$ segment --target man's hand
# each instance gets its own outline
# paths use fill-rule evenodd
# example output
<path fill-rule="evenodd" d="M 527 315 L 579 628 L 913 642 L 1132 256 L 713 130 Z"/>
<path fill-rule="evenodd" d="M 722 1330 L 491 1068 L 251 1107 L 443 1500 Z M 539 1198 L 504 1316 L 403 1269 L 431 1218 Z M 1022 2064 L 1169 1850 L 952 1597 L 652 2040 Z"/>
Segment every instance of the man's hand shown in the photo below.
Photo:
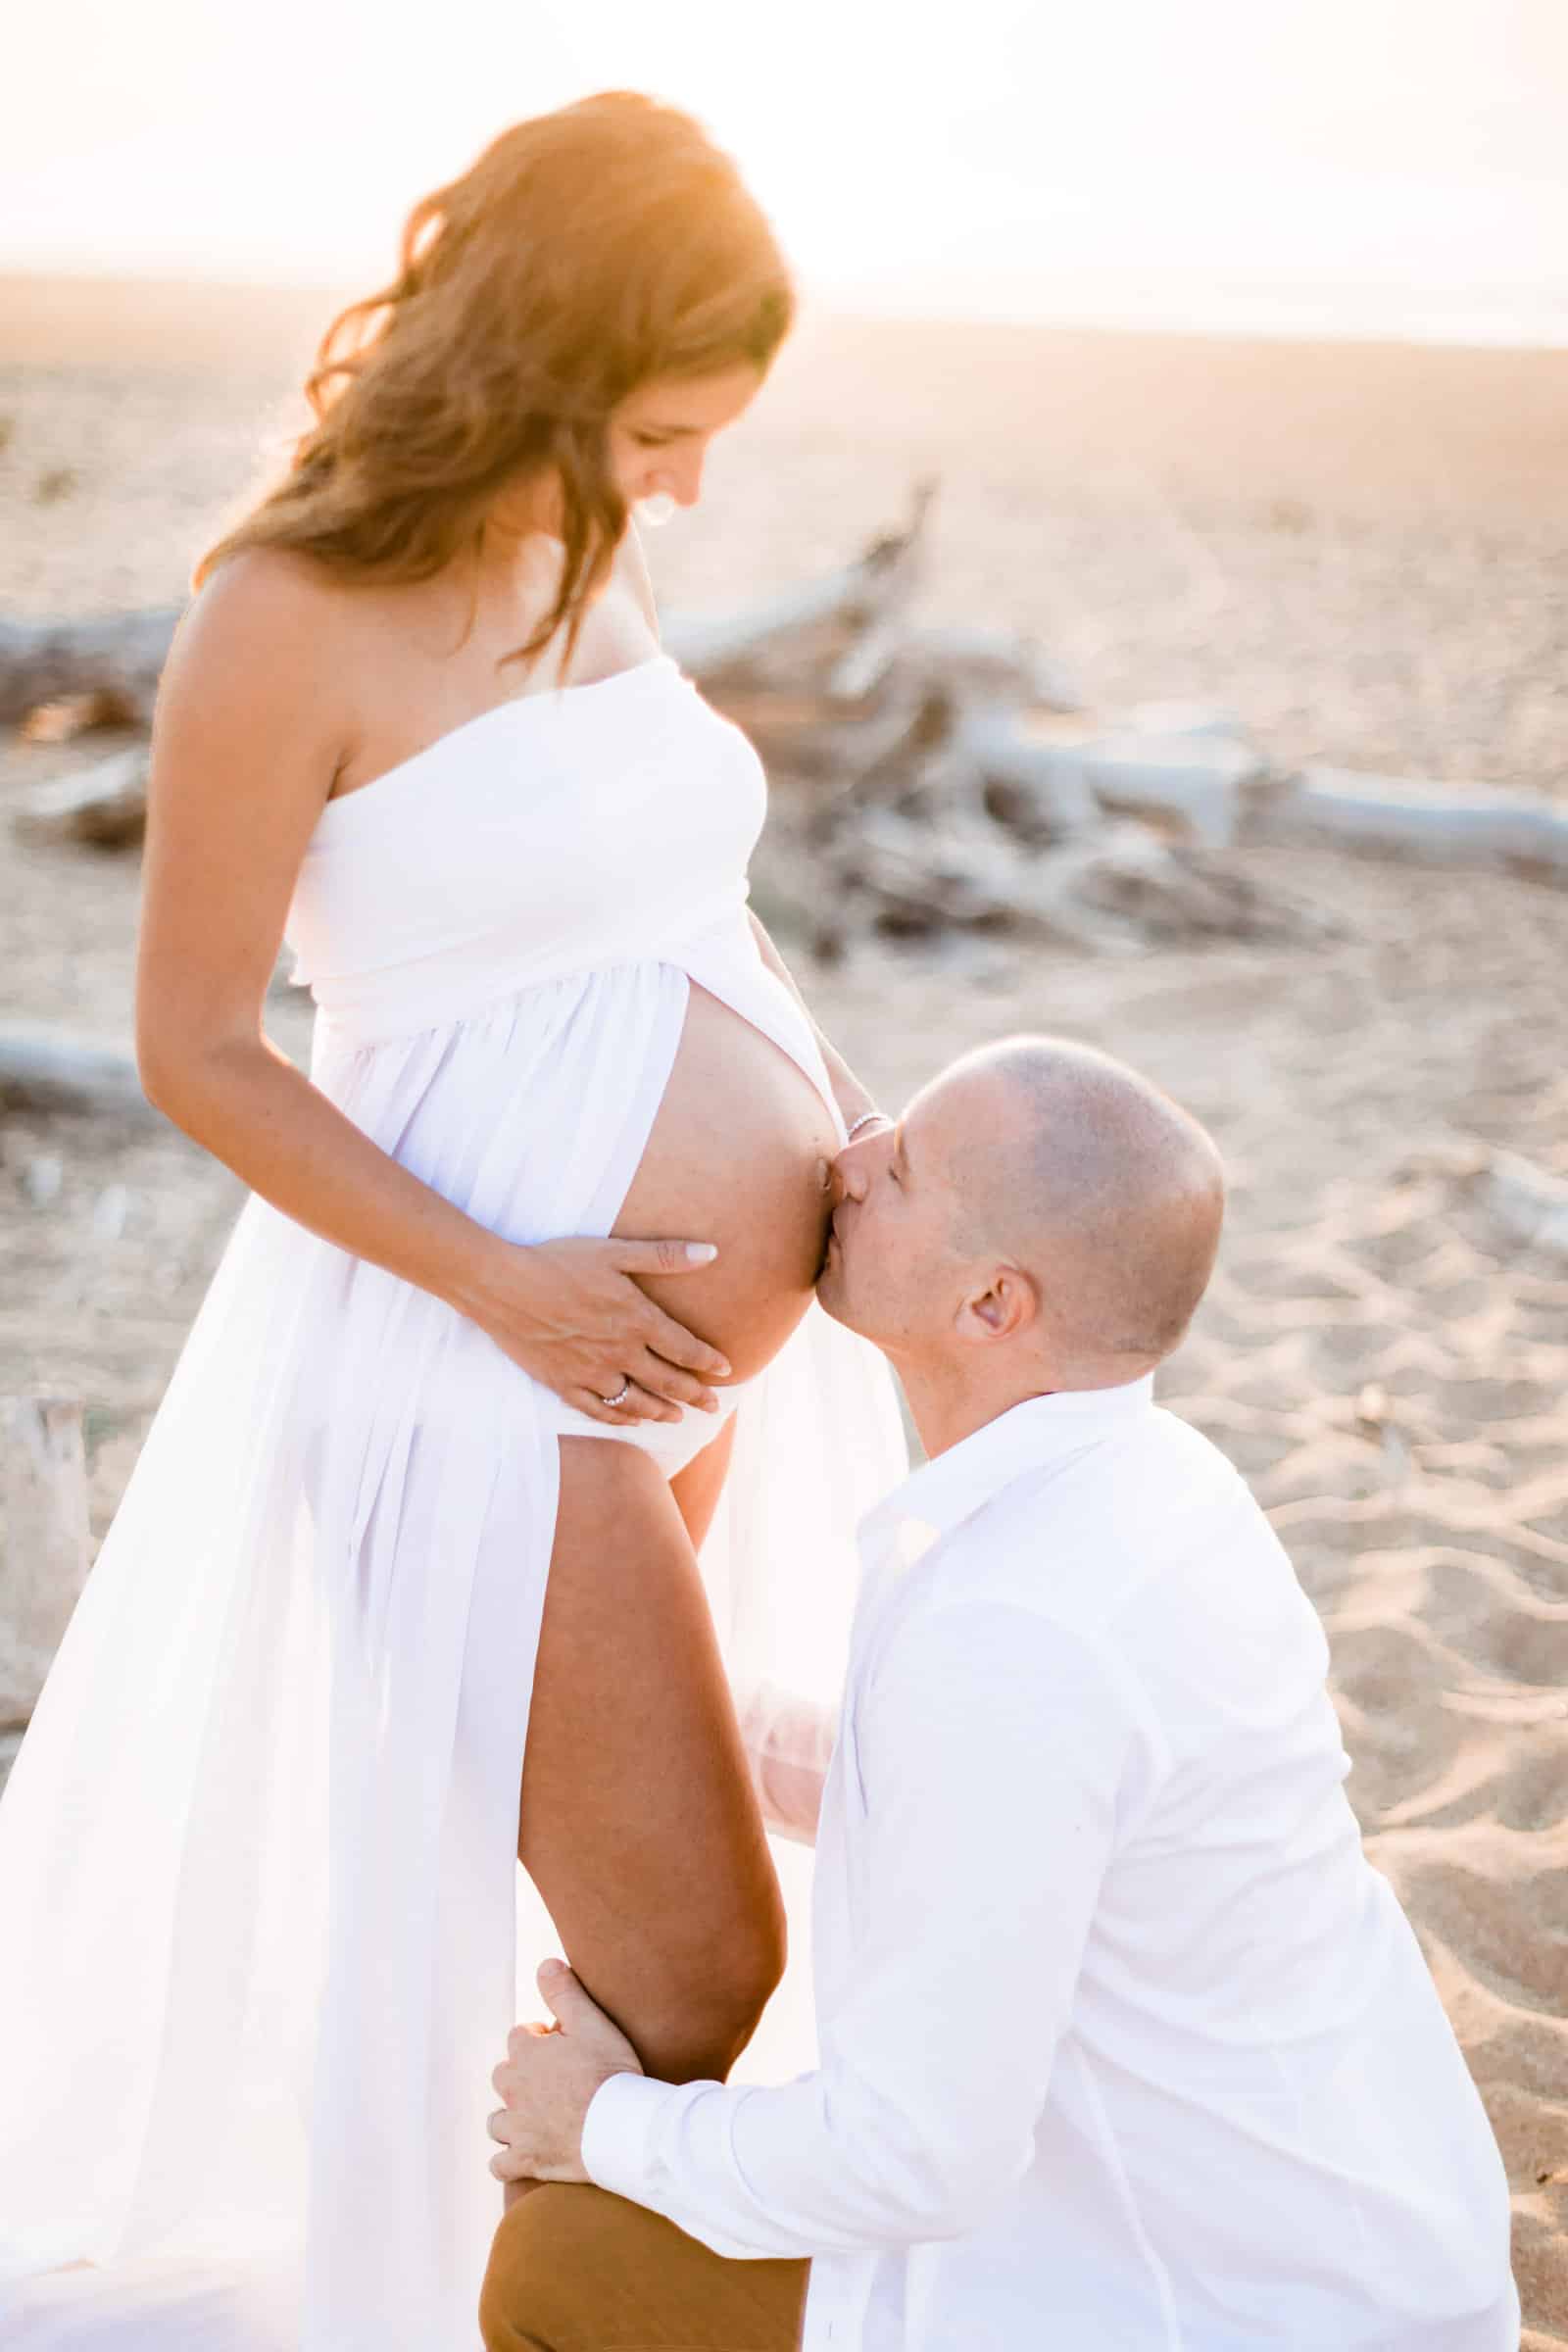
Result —
<path fill-rule="evenodd" d="M 555 1960 L 543 1962 L 536 1977 L 540 1991 L 556 2022 L 553 2028 L 523 2024 L 510 2034 L 507 2059 L 493 2072 L 492 2082 L 506 2104 L 488 2119 L 488 2133 L 502 2145 L 488 2169 L 505 2183 L 531 2180 L 580 2183 L 589 2180 L 581 2161 L 582 2129 L 588 2108 L 601 2083 L 617 2073 L 643 2071 L 633 2046 L 586 1993 L 565 1962 Z"/>

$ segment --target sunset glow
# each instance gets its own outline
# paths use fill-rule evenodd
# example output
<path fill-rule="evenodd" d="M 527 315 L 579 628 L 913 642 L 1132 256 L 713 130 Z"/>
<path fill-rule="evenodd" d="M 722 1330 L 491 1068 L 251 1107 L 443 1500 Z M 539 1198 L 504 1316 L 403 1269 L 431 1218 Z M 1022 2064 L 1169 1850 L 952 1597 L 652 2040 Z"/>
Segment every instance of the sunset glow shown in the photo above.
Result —
<path fill-rule="evenodd" d="M 611 0 L 583 12 L 558 0 L 503 11 L 484 0 L 452 0 L 441 10 L 280 0 L 265 13 L 170 0 L 130 13 L 102 0 L 74 0 L 13 28 L 7 58 L 21 92 L 0 167 L 0 265 L 16 268 L 360 282 L 384 270 L 401 218 L 419 191 L 461 169 L 505 122 L 607 85 L 648 87 L 694 109 L 736 153 L 813 289 L 874 308 L 1151 318 L 1226 311 L 1338 314 L 1346 324 L 1470 316 L 1483 336 L 1515 318 L 1568 334 L 1568 17 L 1549 0 L 1322 0 L 1312 9 L 1260 8 L 1251 0 L 1117 0 L 1073 13 L 1029 0 L 975 0 L 960 15 L 804 0 L 783 17 L 688 0 L 657 12 Z"/>

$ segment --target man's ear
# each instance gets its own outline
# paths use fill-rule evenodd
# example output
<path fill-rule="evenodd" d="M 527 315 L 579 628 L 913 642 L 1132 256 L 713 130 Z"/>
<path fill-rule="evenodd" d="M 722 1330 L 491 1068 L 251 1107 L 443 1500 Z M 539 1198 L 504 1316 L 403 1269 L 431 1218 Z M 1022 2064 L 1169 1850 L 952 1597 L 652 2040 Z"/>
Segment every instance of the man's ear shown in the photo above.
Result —
<path fill-rule="evenodd" d="M 991 1268 L 984 1288 L 967 1294 L 958 1312 L 958 1333 L 982 1345 L 1006 1339 L 1025 1329 L 1037 1318 L 1041 1302 L 1033 1279 L 1019 1267 L 1004 1264 Z"/>

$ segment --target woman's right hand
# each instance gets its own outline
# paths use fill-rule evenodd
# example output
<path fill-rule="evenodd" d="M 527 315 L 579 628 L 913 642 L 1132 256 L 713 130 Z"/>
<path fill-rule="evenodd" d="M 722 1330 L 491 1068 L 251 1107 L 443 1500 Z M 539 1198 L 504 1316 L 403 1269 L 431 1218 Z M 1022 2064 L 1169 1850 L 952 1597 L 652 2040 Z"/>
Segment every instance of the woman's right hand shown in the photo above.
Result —
<path fill-rule="evenodd" d="M 666 1241 L 570 1238 L 527 1246 L 501 1243 L 469 1297 L 457 1301 L 513 1361 L 589 1417 L 616 1427 L 648 1419 L 678 1421 L 683 1404 L 716 1411 L 718 1400 L 705 1381 L 729 1374 L 727 1359 L 657 1306 L 632 1277 L 641 1274 L 668 1275 L 696 1271 L 717 1256 L 712 1245 Z M 631 1385 L 617 1406 L 605 1404 L 629 1378 Z"/>

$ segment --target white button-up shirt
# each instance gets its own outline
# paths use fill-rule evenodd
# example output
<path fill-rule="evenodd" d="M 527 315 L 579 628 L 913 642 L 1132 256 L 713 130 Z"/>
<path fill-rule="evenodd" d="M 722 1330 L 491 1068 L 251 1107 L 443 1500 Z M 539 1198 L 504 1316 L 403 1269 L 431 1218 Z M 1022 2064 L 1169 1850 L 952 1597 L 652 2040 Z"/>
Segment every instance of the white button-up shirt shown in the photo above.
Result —
<path fill-rule="evenodd" d="M 862 1524 L 863 1577 L 839 1733 L 822 1796 L 814 1885 L 819 2069 L 780 2087 L 612 2079 L 591 2105 L 582 2147 L 589 2175 L 729 2257 L 812 2257 L 804 2352 L 1516 2352 L 1520 2314 L 1508 2265 L 1508 2201 L 1496 2145 L 1413 1936 L 1387 1883 L 1367 1864 L 1342 1784 L 1348 1767 L 1325 1687 L 1326 1640 L 1278 1542 L 1241 1478 L 1203 1437 L 1153 1405 L 1150 1379 L 1103 1393 L 1052 1395 L 1022 1402 L 917 1471 Z"/>

